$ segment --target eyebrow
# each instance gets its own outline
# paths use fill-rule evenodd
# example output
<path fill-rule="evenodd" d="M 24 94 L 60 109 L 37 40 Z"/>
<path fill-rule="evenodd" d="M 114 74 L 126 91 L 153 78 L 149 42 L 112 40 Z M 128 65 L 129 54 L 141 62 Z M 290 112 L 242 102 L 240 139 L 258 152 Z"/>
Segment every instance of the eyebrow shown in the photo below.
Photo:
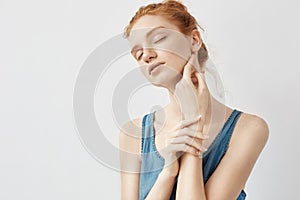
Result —
<path fill-rule="evenodd" d="M 149 31 L 146 35 L 147 39 L 151 34 L 154 34 L 152 33 L 159 29 L 164 28 L 166 27 L 163 26 L 158 26 Z"/>
<path fill-rule="evenodd" d="M 158 26 L 156 27 L 155 27 L 146 33 L 146 36 L 147 38 L 150 37 L 151 34 L 154 34 L 152 33 L 159 29 L 163 28 L 167 28 L 163 26 Z M 136 45 L 131 49 L 131 53 L 135 50 L 137 45 Z"/>

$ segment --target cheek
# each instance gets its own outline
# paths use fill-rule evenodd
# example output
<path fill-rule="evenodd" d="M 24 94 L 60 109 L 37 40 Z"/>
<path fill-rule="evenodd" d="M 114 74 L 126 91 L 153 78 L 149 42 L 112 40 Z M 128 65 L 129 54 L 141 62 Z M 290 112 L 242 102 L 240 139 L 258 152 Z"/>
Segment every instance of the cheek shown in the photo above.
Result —
<path fill-rule="evenodd" d="M 167 52 L 171 54 L 184 60 L 187 60 L 191 52 L 191 48 L 187 42 L 186 40 L 179 40 L 181 39 L 176 40 L 176 38 L 172 39 L 168 39 L 168 40 L 161 43 L 155 45 L 155 48 L 161 51 Z"/>
<path fill-rule="evenodd" d="M 145 65 L 141 66 L 139 66 L 139 68 L 142 73 L 143 74 L 145 75 L 143 76 L 148 76 L 148 74 L 147 69 Z"/>
<path fill-rule="evenodd" d="M 161 56 L 166 59 L 163 61 L 166 61 L 168 66 L 169 68 L 170 66 L 170 69 L 174 70 L 178 73 L 180 73 L 182 74 L 184 66 L 186 65 L 187 61 L 187 59 L 182 58 L 182 57 L 172 53 L 167 52 L 163 52 L 161 55 Z"/>

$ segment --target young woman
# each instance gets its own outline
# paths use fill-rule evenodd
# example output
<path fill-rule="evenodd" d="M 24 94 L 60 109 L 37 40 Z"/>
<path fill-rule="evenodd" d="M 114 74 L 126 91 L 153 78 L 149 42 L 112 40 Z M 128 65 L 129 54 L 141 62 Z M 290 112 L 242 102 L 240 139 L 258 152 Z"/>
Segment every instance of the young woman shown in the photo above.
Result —
<path fill-rule="evenodd" d="M 161 199 L 230 200 L 241 200 L 246 198 L 244 187 L 255 163 L 267 141 L 269 132 L 267 123 L 260 117 L 233 109 L 216 100 L 210 93 L 205 80 L 206 62 L 208 58 L 208 53 L 198 29 L 199 25 L 183 4 L 177 1 L 170 0 L 155 4 L 151 4 L 140 8 L 125 29 L 125 36 L 130 41 L 132 57 L 137 60 L 143 74 L 153 85 L 166 88 L 169 94 L 170 102 L 165 107 L 161 109 L 124 124 L 120 132 L 120 151 L 122 199 L 126 200 L 149 199 L 157 200 Z"/>

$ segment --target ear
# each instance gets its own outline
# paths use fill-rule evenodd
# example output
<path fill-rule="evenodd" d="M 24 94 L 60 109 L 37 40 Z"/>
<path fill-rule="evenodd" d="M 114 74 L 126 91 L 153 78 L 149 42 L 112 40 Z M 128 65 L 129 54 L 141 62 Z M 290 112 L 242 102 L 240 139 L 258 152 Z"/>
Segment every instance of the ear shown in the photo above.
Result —
<path fill-rule="evenodd" d="M 191 32 L 192 46 L 192 51 L 193 53 L 197 53 L 201 47 L 202 45 L 202 41 L 200 33 L 197 29 L 195 29 Z"/>

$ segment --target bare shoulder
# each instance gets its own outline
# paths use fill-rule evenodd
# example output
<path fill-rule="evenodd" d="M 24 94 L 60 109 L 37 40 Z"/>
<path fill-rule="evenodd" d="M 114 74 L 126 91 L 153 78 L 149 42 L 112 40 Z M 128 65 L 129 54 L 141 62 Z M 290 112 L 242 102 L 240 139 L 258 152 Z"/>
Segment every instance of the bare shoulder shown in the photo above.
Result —
<path fill-rule="evenodd" d="M 206 193 L 209 199 L 235 199 L 240 194 L 242 189 L 245 188 L 246 183 L 255 164 L 268 139 L 269 134 L 269 130 L 267 122 L 262 118 L 256 115 L 251 114 L 243 112 L 240 116 L 234 128 L 231 139 L 229 144 L 228 149 L 217 168 L 209 179 L 205 186 Z M 218 193 L 215 192 L 217 189 Z"/>
<path fill-rule="evenodd" d="M 253 114 L 247 113 L 242 113 L 240 117 L 239 122 L 237 125 L 237 129 L 239 129 L 240 133 L 244 134 L 247 133 L 251 133 L 257 135 L 263 139 L 267 139 L 269 135 L 269 128 L 267 123 L 266 120 L 259 116 Z"/>
<path fill-rule="evenodd" d="M 142 118 L 135 118 L 135 119 L 125 122 L 121 127 L 119 135 L 119 145 L 120 149 L 131 153 L 140 154 L 141 145 L 142 125 Z"/>
<path fill-rule="evenodd" d="M 268 139 L 269 135 L 269 127 L 266 121 L 266 120 L 261 117 L 254 114 L 246 113 L 242 113 L 237 122 L 232 138 L 235 142 L 247 141 L 254 144 L 258 149 L 262 149 L 265 145 Z"/>

